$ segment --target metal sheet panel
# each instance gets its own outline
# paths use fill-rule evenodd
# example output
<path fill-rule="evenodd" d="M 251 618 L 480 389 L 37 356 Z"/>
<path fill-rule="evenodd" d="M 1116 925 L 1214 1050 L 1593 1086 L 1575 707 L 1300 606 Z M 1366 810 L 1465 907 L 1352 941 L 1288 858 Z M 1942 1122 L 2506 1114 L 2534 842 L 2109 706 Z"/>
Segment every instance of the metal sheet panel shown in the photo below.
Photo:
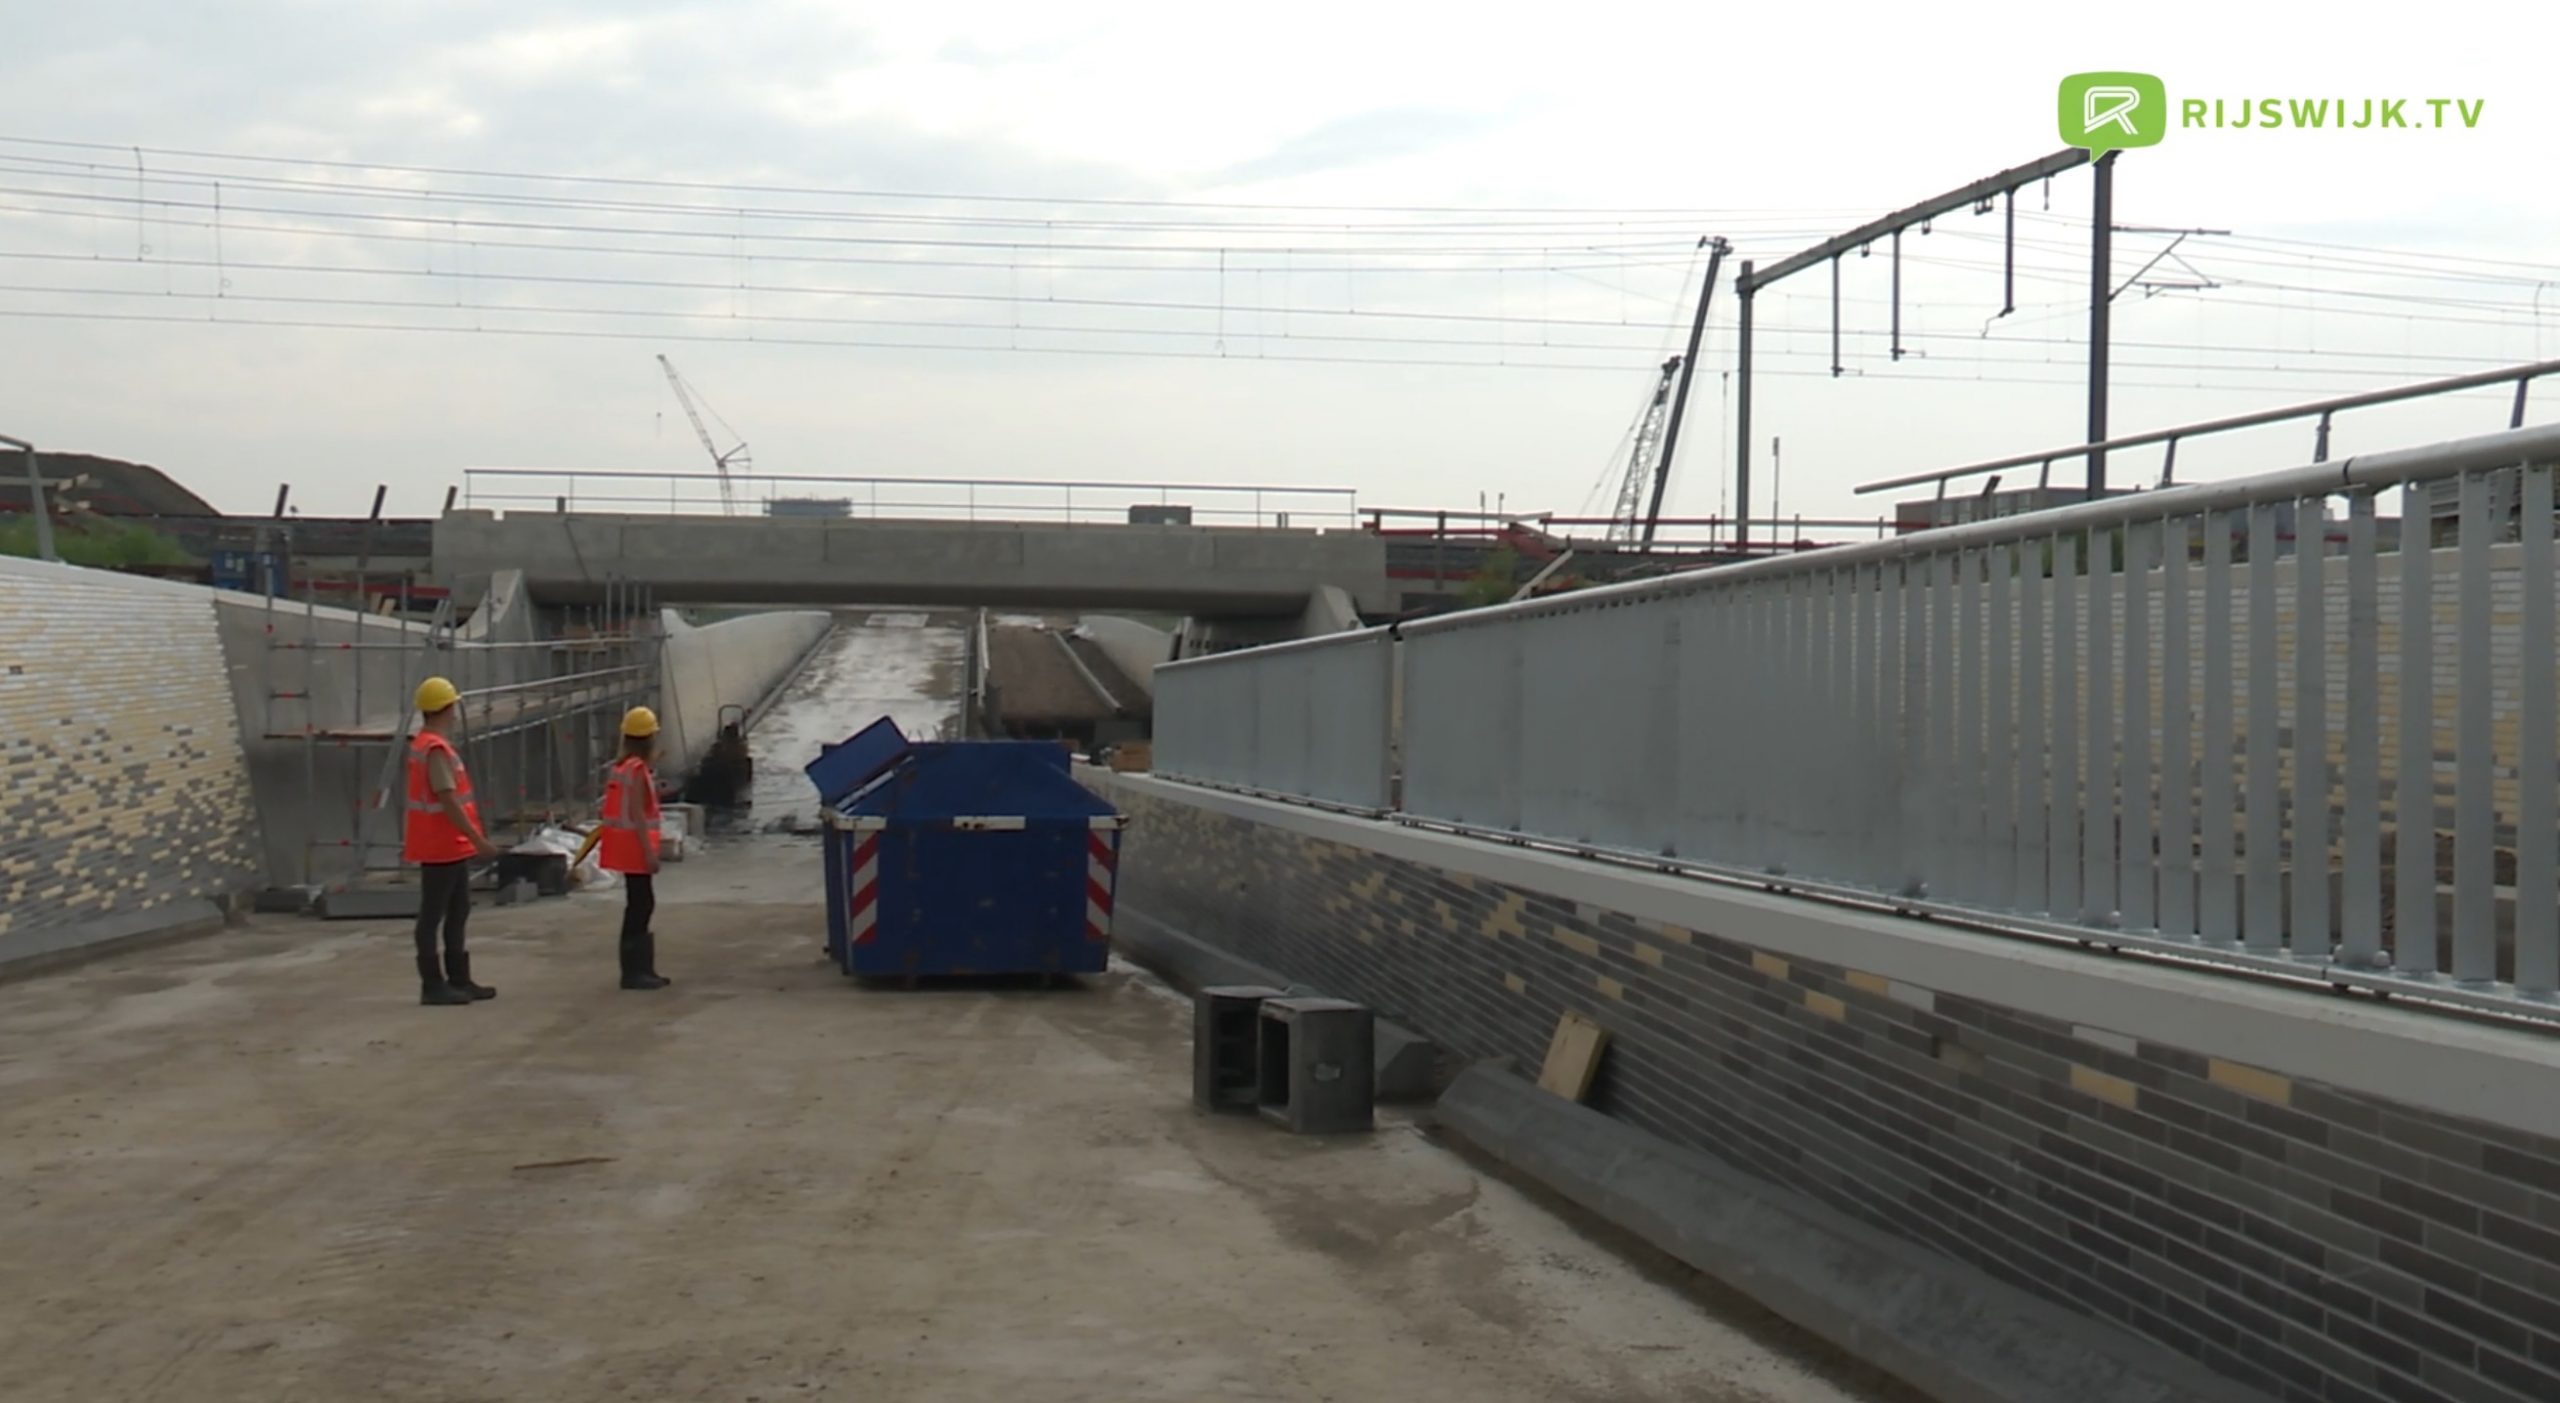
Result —
<path fill-rule="evenodd" d="M 1498 829 L 1516 829 L 1518 822 L 1518 766 L 1520 755 L 1519 637 L 1513 627 L 1487 626 L 1430 633 L 1404 641 L 1405 726 L 1403 735 L 1404 809 L 1417 816 Z"/>
<path fill-rule="evenodd" d="M 1388 804 L 1389 689 L 1393 643 L 1381 632 L 1315 645 L 1246 650 L 1156 672 L 1155 770 L 1166 776 L 1363 808 L 1384 809 Z"/>

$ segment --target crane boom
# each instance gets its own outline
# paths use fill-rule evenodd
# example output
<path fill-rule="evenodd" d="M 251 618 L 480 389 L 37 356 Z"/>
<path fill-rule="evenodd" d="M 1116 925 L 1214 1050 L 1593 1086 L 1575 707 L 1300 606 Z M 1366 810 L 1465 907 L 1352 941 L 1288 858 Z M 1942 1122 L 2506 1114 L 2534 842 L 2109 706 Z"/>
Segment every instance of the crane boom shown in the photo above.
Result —
<path fill-rule="evenodd" d="M 1605 538 L 1612 541 L 1636 541 L 1647 527 L 1644 512 L 1646 488 L 1654 480 L 1657 458 L 1675 383 L 1685 358 L 1674 356 L 1662 363 L 1657 384 L 1635 426 L 1620 492 Z"/>
<path fill-rule="evenodd" d="M 692 390 L 665 354 L 659 353 L 657 358 L 674 393 L 717 472 L 724 514 L 735 514 L 734 486 L 730 469 L 733 463 L 743 468 L 750 462 L 747 446 L 742 437 L 734 448 L 723 454 L 703 419 L 702 409 L 697 407 L 698 392 Z"/>

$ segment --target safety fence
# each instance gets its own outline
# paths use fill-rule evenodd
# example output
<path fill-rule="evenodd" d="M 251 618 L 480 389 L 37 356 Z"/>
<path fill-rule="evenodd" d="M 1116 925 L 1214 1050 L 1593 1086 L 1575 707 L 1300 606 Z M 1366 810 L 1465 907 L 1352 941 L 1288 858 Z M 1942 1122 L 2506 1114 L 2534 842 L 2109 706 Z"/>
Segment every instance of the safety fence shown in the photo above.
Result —
<path fill-rule="evenodd" d="M 1392 641 L 1385 630 L 1372 630 L 1251 649 L 1156 668 L 1154 743 L 1158 753 L 1182 756 L 1182 778 L 1372 812 L 1390 804 L 1394 661 Z"/>
<path fill-rule="evenodd" d="M 2501 1011 L 2560 1016 L 2560 765 L 2555 765 L 2553 490 L 2560 426 L 2539 427 L 2206 485 L 2185 486 L 1172 665 L 1158 670 L 1156 769 L 1169 777 L 2044 935 Z M 2429 503 L 2449 490 L 2458 510 L 2431 536 Z M 2284 517 L 2343 528 L 2279 531 Z"/>
<path fill-rule="evenodd" d="M 827 519 L 892 519 L 1196 525 L 1273 529 L 1346 529 L 1359 521 L 1354 489 L 1276 484 L 784 474 L 497 468 L 466 468 L 461 502 L 464 508 L 629 514 L 657 513 Z"/>

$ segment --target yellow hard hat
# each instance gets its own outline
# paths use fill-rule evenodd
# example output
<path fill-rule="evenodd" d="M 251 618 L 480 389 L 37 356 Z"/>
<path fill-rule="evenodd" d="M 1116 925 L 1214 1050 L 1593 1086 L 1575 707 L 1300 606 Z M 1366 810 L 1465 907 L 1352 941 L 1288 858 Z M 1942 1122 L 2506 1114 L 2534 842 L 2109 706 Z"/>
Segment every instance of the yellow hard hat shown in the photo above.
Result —
<path fill-rule="evenodd" d="M 621 728 L 622 735 L 628 738 L 644 738 L 656 735 L 659 730 L 659 722 L 653 710 L 645 706 L 635 706 L 626 712 Z"/>
<path fill-rule="evenodd" d="M 459 700 L 459 692 L 451 681 L 441 676 L 430 678 L 421 683 L 415 694 L 415 705 L 420 712 L 432 715 L 453 705 Z"/>

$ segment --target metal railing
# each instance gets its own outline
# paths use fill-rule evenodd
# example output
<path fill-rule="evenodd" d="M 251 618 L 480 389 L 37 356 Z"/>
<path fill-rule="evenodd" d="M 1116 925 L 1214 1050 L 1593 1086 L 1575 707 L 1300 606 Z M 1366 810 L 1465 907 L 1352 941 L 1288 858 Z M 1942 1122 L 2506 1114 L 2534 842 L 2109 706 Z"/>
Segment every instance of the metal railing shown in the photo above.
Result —
<path fill-rule="evenodd" d="M 2316 417 L 2312 462 L 2329 462 L 2333 419 L 2337 414 L 2359 408 L 2418 400 L 2467 390 L 2512 385 L 2514 390 L 2507 428 L 2522 428 L 2530 385 L 2537 378 L 2560 373 L 2560 360 L 2548 360 L 2481 372 L 2110 438 L 2100 443 L 2075 445 L 1988 460 L 1953 468 L 1886 479 L 1858 486 L 1856 493 L 1865 494 L 1922 485 L 1934 486 L 1942 497 L 1949 482 L 2030 465 L 2039 466 L 2039 487 L 2049 487 L 2052 463 L 2154 444 L 2165 445 L 2159 486 L 2174 484 L 2177 448 L 2182 440 Z"/>
<path fill-rule="evenodd" d="M 1356 490 L 1341 487 L 1092 480 L 960 479 L 902 476 L 789 475 L 761 473 L 734 479 L 743 512 L 764 517 L 1127 523 L 1133 509 L 1180 509 L 1193 525 L 1276 529 L 1346 528 L 1359 524 Z M 715 473 L 466 468 L 462 503 L 465 507 L 625 513 L 728 514 Z"/>
<path fill-rule="evenodd" d="M 1387 629 L 1369 629 L 1158 665 L 1154 672 L 1154 745 L 1183 759 L 1179 777 L 1363 811 L 1382 811 L 1389 803 L 1394 638 Z"/>
<path fill-rule="evenodd" d="M 2176 487 L 1898 537 L 1167 666 L 1158 671 L 1156 769 L 1167 777 L 1391 814 L 1401 820 L 2067 940 L 2506 1013 L 2560 1016 L 2560 763 L 2555 763 L 2554 491 L 2560 424 L 2210 484 Z M 2437 483 L 2458 491 L 2458 547 L 2385 551 L 2379 511 L 2387 496 L 2418 522 Z M 2345 539 L 2278 540 L 2280 509 L 2322 518 L 2343 498 Z M 2518 479 L 2515 518 L 2492 517 L 2489 478 Z M 1399 755 L 1401 780 L 1364 783 L 1370 754 Z M 1304 747 L 1348 746 L 1336 773 Z"/>

